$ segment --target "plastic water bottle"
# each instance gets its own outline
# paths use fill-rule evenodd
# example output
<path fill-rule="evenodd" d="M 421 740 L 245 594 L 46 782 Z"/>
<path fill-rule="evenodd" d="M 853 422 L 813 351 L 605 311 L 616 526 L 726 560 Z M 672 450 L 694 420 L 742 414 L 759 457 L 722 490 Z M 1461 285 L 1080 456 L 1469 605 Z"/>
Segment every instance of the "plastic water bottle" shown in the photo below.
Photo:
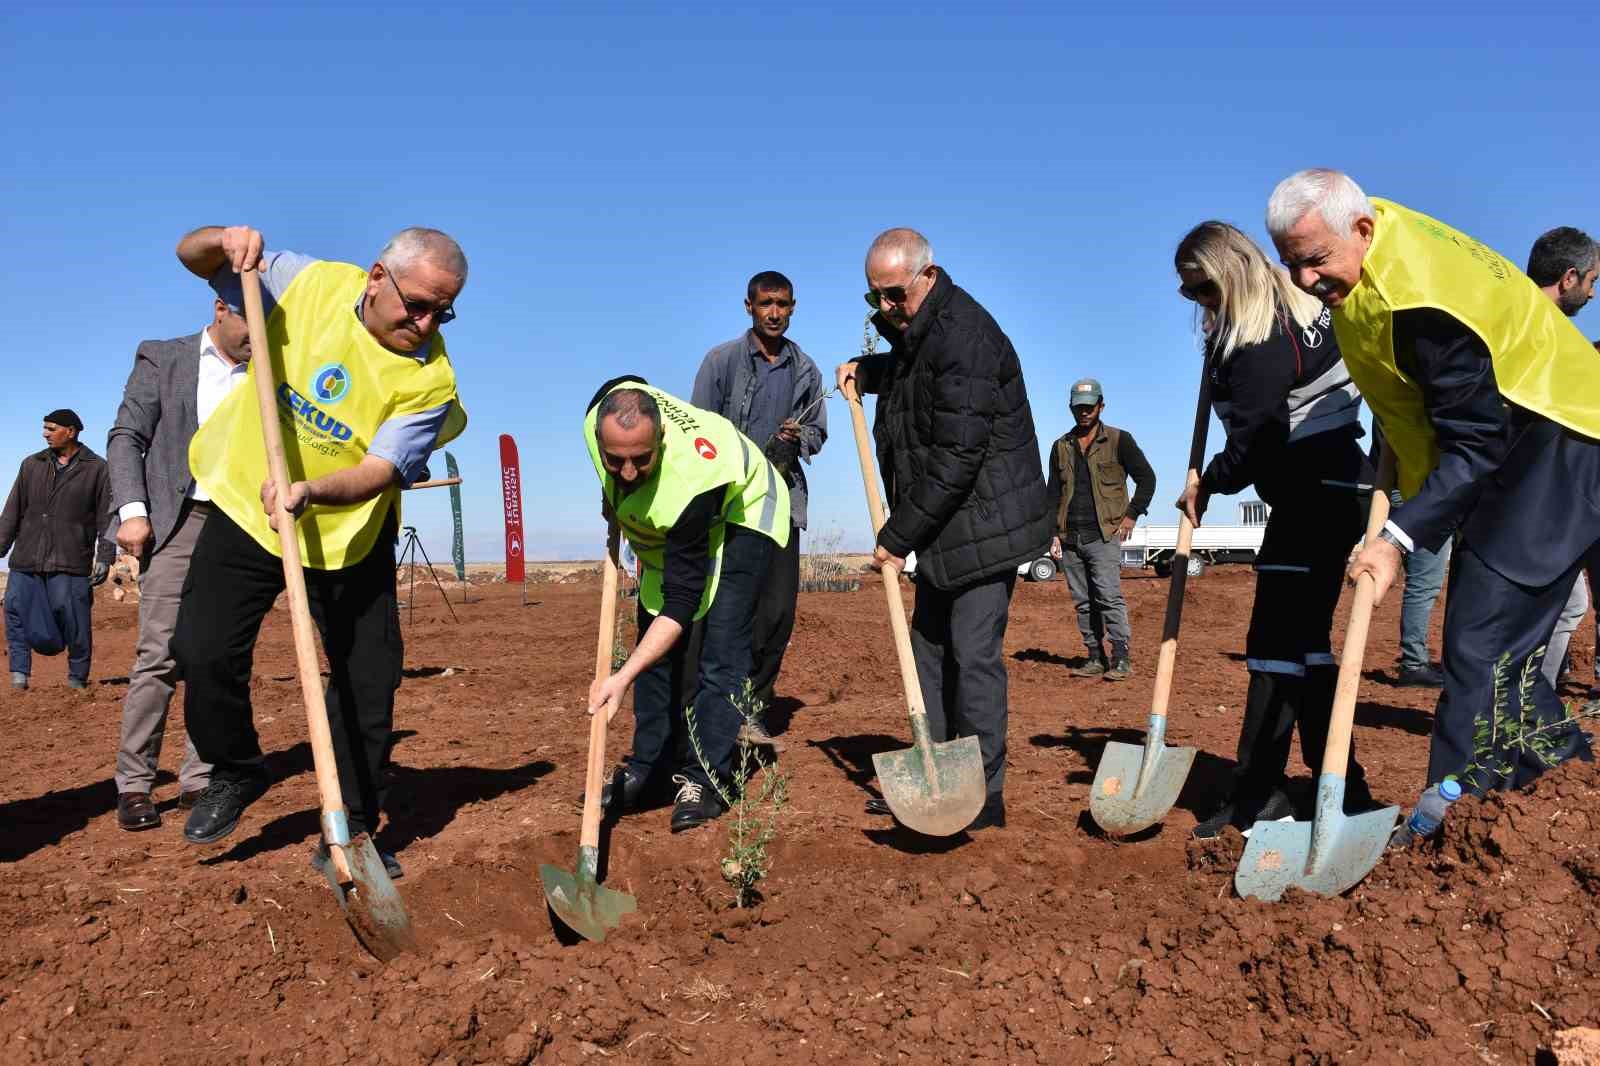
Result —
<path fill-rule="evenodd" d="M 1446 778 L 1422 792 L 1416 807 L 1396 835 L 1399 839 L 1393 843 L 1408 844 L 1415 840 L 1428 837 L 1438 831 L 1451 804 L 1460 798 L 1462 792 L 1459 782 L 1454 778 Z"/>

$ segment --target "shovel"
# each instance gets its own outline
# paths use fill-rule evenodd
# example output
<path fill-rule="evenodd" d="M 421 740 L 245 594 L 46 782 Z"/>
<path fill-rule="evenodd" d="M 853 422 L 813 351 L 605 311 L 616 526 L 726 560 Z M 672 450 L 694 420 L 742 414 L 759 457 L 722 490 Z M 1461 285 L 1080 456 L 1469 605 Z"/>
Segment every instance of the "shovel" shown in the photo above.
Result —
<path fill-rule="evenodd" d="M 363 946 L 382 962 L 416 949 L 417 941 L 403 903 L 368 833 L 351 836 L 333 750 L 295 522 L 286 510 L 289 482 L 269 343 L 256 269 L 245 270 L 241 277 L 251 348 L 254 353 L 249 373 L 255 382 L 269 471 L 277 493 L 276 515 L 300 681 L 321 804 L 323 846 L 314 861 L 332 887 L 350 926 Z"/>
<path fill-rule="evenodd" d="M 604 773 L 607 715 L 596 713 L 591 718 L 584 801 L 576 870 L 574 874 L 552 864 L 540 864 L 540 874 L 549 908 L 568 927 L 590 941 L 603 941 L 608 930 L 618 926 L 622 916 L 638 909 L 634 896 L 598 885 L 599 834 L 602 812 L 600 801 Z M 613 524 L 603 565 L 603 589 L 595 674 L 597 681 L 610 675 L 618 580 L 618 573 L 612 552 L 618 533 Z"/>
<path fill-rule="evenodd" d="M 936 744 L 932 739 L 914 664 L 896 567 L 886 565 L 881 571 L 913 738 L 913 748 L 873 755 L 873 762 L 884 798 L 895 818 L 903 825 L 929 836 L 951 836 L 966 828 L 978 815 L 986 800 L 986 782 L 978 739 L 970 736 Z M 846 387 L 869 511 L 875 532 L 881 529 L 886 519 L 876 487 L 877 475 L 859 395 L 851 382 Z"/>
<path fill-rule="evenodd" d="M 1238 895 L 1275 902 L 1290 885 L 1323 896 L 1336 896 L 1361 881 L 1382 857 L 1400 809 L 1393 806 L 1353 816 L 1344 814 L 1345 778 L 1356 699 L 1376 588 L 1371 576 L 1363 573 L 1358 581 L 1342 653 L 1326 748 L 1318 781 L 1313 822 L 1256 822 L 1234 879 Z M 1387 489 L 1393 478 L 1393 456 L 1385 447 L 1373 493 L 1364 543 L 1370 543 L 1380 533 L 1390 511 Z"/>
<path fill-rule="evenodd" d="M 1162 642 L 1144 746 L 1111 741 L 1106 744 L 1090 793 L 1090 812 L 1097 824 L 1110 833 L 1124 835 L 1139 832 L 1164 818 L 1180 794 L 1198 751 L 1193 747 L 1168 748 L 1164 738 L 1194 526 L 1185 513 L 1181 516 L 1176 550 L 1172 566 Z M 1203 365 L 1189 459 L 1190 475 L 1197 476 L 1203 461 L 1210 417 L 1209 365 Z"/>

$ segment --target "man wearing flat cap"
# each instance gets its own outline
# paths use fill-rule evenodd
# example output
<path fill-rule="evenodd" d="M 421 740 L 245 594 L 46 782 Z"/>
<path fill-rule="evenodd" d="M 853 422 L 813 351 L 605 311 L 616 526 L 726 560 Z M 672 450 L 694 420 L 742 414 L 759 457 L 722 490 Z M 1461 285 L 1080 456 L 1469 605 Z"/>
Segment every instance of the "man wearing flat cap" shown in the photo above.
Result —
<path fill-rule="evenodd" d="M 12 688 L 28 689 L 33 651 L 48 655 L 68 651 L 68 684 L 74 689 L 86 689 L 90 667 L 92 587 L 105 581 L 115 554 L 114 545 L 102 535 L 109 524 L 110 486 L 106 462 L 78 440 L 83 423 L 70 409 L 58 409 L 43 417 L 43 437 L 48 447 L 24 459 L 0 517 L 0 556 L 10 555 L 4 605 Z"/>

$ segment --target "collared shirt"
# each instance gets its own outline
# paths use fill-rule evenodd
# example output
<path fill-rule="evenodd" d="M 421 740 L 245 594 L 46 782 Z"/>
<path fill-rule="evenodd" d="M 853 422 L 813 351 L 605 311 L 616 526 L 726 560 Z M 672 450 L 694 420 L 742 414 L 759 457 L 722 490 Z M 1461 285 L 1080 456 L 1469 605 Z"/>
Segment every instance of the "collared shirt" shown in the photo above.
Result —
<path fill-rule="evenodd" d="M 795 382 L 793 344 L 785 339 L 777 359 L 769 362 L 753 331 L 748 331 L 745 336 L 747 357 L 751 360 L 754 377 L 752 393 L 740 427 L 758 447 L 764 447 L 793 411 Z"/>

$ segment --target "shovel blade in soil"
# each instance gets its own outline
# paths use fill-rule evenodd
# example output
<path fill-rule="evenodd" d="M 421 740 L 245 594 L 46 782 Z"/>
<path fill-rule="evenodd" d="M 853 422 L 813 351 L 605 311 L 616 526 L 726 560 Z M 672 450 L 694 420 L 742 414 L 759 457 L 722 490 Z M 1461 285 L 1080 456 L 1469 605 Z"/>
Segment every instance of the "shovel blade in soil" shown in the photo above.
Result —
<path fill-rule="evenodd" d="M 1399 813 L 1397 806 L 1351 816 L 1343 814 L 1344 777 L 1325 774 L 1319 782 L 1316 817 L 1312 822 L 1256 822 L 1234 878 L 1239 896 L 1276 902 L 1290 886 L 1324 896 L 1337 896 L 1360 882 L 1381 859 Z"/>
<path fill-rule="evenodd" d="M 1158 737 L 1150 736 L 1144 746 L 1109 741 L 1104 749 L 1091 792 L 1090 803 L 1091 815 L 1100 827 L 1110 833 L 1125 835 L 1139 832 L 1161 821 L 1174 805 L 1186 781 L 1197 753 L 1195 747 L 1168 747 Z"/>
<path fill-rule="evenodd" d="M 986 785 L 982 758 L 977 738 L 969 736 L 946 742 L 930 744 L 931 760 L 926 760 L 918 747 L 873 755 L 873 761 L 882 794 L 895 818 L 902 824 L 922 834 L 932 836 L 951 836 L 965 829 L 980 813 L 986 798 Z M 932 763 L 934 779 L 929 780 L 927 761 Z"/>
<path fill-rule="evenodd" d="M 342 884 L 325 846 L 319 848 L 312 861 L 328 881 L 340 903 L 348 924 L 362 945 L 379 960 L 386 962 L 403 953 L 417 951 L 417 943 L 414 931 L 400 895 L 387 873 L 380 856 L 368 835 L 358 833 L 344 850 L 351 877 L 350 884 Z"/>
<path fill-rule="evenodd" d="M 598 848 L 580 846 L 577 873 L 572 873 L 551 864 L 540 864 L 540 874 L 547 902 L 551 910 L 566 926 L 586 939 L 597 942 L 603 941 L 608 931 L 619 926 L 622 916 L 636 911 L 637 904 L 634 896 L 599 885 L 596 878 L 598 863 Z"/>

